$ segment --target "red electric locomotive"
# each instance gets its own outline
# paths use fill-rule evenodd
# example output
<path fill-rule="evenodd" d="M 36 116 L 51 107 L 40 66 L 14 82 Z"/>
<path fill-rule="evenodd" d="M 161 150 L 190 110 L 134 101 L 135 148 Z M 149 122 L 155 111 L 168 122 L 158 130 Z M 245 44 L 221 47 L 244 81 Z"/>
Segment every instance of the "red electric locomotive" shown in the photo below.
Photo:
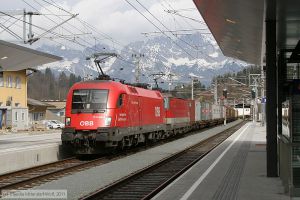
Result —
<path fill-rule="evenodd" d="M 75 154 L 89 154 L 102 153 L 117 148 L 122 149 L 126 146 L 133 146 L 148 140 L 155 141 L 179 133 L 183 133 L 201 128 L 219 124 L 223 122 L 222 107 L 218 105 L 214 106 L 214 116 L 212 112 L 212 105 L 209 103 L 201 103 L 193 100 L 189 100 L 172 97 L 168 95 L 163 96 L 159 91 L 145 89 L 108 80 L 94 80 L 75 84 L 70 90 L 67 97 L 65 127 L 62 132 L 61 138 L 63 145 L 71 148 Z M 227 110 L 227 120 L 230 121 L 235 119 L 234 111 L 229 108 Z"/>
<path fill-rule="evenodd" d="M 140 142 L 144 142 L 146 138 L 153 139 L 165 131 L 165 127 L 164 123 L 165 115 L 163 102 L 163 98 L 160 92 L 131 86 L 108 80 L 95 80 L 93 81 L 81 82 L 74 85 L 70 90 L 67 97 L 65 126 L 61 136 L 63 145 L 70 147 L 78 154 L 89 154 L 102 152 L 112 147 L 117 147 L 122 148 L 125 146 L 132 146 Z"/>

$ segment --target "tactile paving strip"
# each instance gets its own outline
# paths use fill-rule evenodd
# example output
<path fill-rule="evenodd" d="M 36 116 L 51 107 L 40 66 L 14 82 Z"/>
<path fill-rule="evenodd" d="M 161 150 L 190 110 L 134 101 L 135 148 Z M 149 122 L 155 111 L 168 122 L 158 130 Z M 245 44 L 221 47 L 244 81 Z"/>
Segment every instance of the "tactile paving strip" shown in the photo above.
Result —
<path fill-rule="evenodd" d="M 215 200 L 230 200 L 237 199 L 237 195 L 241 176 L 243 172 L 245 165 L 247 157 L 247 155 L 250 149 L 251 143 L 251 141 L 253 134 L 249 133 L 244 137 L 244 141 L 241 144 L 237 154 L 236 155 L 233 160 L 226 174 L 222 180 L 212 199 Z"/>

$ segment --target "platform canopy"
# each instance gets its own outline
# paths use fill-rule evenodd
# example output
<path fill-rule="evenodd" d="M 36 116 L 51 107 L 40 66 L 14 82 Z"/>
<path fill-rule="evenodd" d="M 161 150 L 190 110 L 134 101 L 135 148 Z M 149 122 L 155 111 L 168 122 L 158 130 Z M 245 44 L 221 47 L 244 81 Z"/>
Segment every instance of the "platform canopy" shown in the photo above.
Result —
<path fill-rule="evenodd" d="M 262 53 L 264 46 L 264 31 L 265 5 L 265 0 L 260 0 L 194 0 L 194 2 L 224 54 L 224 55 L 242 60 L 254 64 L 261 64 Z M 277 3 L 277 46 L 279 49 L 294 48 L 300 38 L 300 28 L 299 24 L 300 18 L 300 0 L 274 0 L 267 2 Z"/>
<path fill-rule="evenodd" d="M 0 40 L 0 65 L 3 71 L 17 71 L 30 68 L 36 68 L 41 65 L 62 60 L 62 58 L 57 56 L 46 53 L 28 48 L 11 43 L 4 41 Z"/>

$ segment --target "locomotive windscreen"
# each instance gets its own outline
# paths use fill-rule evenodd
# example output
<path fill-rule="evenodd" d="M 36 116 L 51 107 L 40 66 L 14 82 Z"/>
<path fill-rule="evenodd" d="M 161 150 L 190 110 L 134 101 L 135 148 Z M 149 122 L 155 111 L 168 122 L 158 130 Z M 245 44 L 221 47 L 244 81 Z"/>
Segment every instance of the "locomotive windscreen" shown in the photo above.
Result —
<path fill-rule="evenodd" d="M 85 112 L 83 113 L 101 112 L 101 110 L 106 109 L 107 106 L 108 90 L 90 89 L 82 89 L 80 90 L 75 90 L 73 91 L 72 104 L 72 113 Z"/>

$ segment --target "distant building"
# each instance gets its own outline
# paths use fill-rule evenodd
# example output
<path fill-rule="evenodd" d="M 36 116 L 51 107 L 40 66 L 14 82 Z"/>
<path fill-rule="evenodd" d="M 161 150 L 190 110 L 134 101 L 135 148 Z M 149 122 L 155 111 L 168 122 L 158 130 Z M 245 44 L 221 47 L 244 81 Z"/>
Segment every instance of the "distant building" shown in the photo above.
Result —
<path fill-rule="evenodd" d="M 52 107 L 48 107 L 46 113 L 46 119 L 49 120 L 57 120 L 63 123 L 64 123 L 65 117 L 65 113 L 66 101 L 43 101 L 46 103 L 52 105 Z"/>
<path fill-rule="evenodd" d="M 29 122 L 27 102 L 27 76 L 39 66 L 43 64 L 49 63 L 61 60 L 61 58 L 56 56 L 45 53 L 11 43 L 0 40 L 0 129 L 11 129 L 20 130 L 29 128 Z"/>
<path fill-rule="evenodd" d="M 26 129 L 28 125 L 28 120 L 27 97 L 27 89 L 26 70 L 22 70 L 18 71 L 0 71 L 0 123 L 0 127 L 14 127 L 18 129 Z"/>
<path fill-rule="evenodd" d="M 238 104 L 236 105 L 235 106 L 235 110 L 239 111 L 238 112 L 238 117 L 242 117 L 244 115 L 246 117 L 250 117 L 251 115 L 251 105 L 247 104 L 244 105 L 244 109 L 242 104 Z"/>
<path fill-rule="evenodd" d="M 46 112 L 50 107 L 54 107 L 53 105 L 42 102 L 34 99 L 28 98 L 28 102 L 27 103 L 29 111 L 29 123 L 32 124 L 39 121 L 47 119 L 46 118 Z"/>

